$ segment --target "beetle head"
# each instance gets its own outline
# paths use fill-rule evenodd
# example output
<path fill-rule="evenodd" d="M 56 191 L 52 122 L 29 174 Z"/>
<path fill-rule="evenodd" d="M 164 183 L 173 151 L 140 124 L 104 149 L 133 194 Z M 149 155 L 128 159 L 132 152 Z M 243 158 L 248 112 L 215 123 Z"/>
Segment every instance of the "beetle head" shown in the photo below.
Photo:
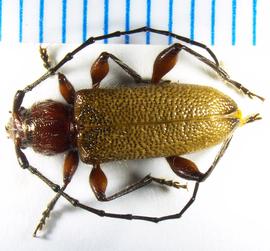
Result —
<path fill-rule="evenodd" d="M 27 129 L 25 123 L 24 123 L 27 112 L 27 110 L 23 107 L 21 107 L 18 112 L 19 113 L 12 113 L 12 116 L 5 127 L 8 137 L 9 138 L 10 138 L 14 141 L 15 145 L 19 146 L 21 148 L 26 148 L 28 140 L 27 139 Z"/>

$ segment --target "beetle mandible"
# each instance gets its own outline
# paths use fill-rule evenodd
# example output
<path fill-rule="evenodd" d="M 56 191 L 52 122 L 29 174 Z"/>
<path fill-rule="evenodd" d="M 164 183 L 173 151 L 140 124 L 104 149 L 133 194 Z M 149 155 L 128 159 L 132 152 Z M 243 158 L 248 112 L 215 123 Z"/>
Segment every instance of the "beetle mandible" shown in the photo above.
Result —
<path fill-rule="evenodd" d="M 20 166 L 38 177 L 48 185 L 56 194 L 45 210 L 41 219 L 34 232 L 34 236 L 45 224 L 58 199 L 62 196 L 75 206 L 101 216 L 125 219 L 134 219 L 157 222 L 169 219 L 180 218 L 195 200 L 200 183 L 207 179 L 226 150 L 235 128 L 262 118 L 257 114 L 243 118 L 240 110 L 231 98 L 219 91 L 211 87 L 187 84 L 178 84 L 161 79 L 175 66 L 178 53 L 184 51 L 195 57 L 213 70 L 225 82 L 235 87 L 251 98 L 256 97 L 263 100 L 263 98 L 251 92 L 239 83 L 231 79 L 227 73 L 221 68 L 215 54 L 206 46 L 200 43 L 167 31 L 158 30 L 147 27 L 143 27 L 135 30 L 111 33 L 106 35 L 90 38 L 73 51 L 69 53 L 55 66 L 51 66 L 46 49 L 40 47 L 40 54 L 47 72 L 33 83 L 16 92 L 13 104 L 12 117 L 6 128 L 9 135 L 14 141 L 16 154 Z M 125 214 L 109 213 L 84 205 L 64 192 L 77 168 L 79 159 L 88 164 L 93 165 L 89 179 L 90 185 L 97 199 L 101 201 L 107 201 L 112 200 L 154 182 L 167 186 L 178 188 L 186 188 L 186 186 L 174 181 L 154 177 L 148 175 L 137 182 L 110 196 L 106 196 L 107 178 L 101 168 L 102 163 L 115 160 L 139 159 L 152 157 L 165 157 L 174 173 L 184 179 L 195 181 L 194 191 L 191 198 L 179 213 L 160 217 L 155 217 Z M 173 37 L 179 40 L 205 49 L 210 54 L 211 60 L 183 44 L 176 43 L 161 52 L 155 60 L 151 80 L 146 80 L 115 56 L 104 51 L 93 64 L 91 68 L 92 88 L 76 92 L 66 77 L 58 70 L 82 49 L 98 40 L 130 34 L 135 34 L 140 32 L 150 32 Z M 26 156 L 22 150 L 27 147 L 31 147 L 37 152 L 47 155 L 52 155 L 67 152 L 64 162 L 63 181 L 62 187 L 52 182 L 36 169 L 30 165 Z M 51 100 L 44 101 L 34 104 L 29 110 L 21 106 L 26 94 L 46 79 L 58 73 L 60 91 L 65 100 L 66 104 Z M 108 59 L 112 60 L 117 64 L 139 84 L 145 84 L 134 88 L 126 87 L 111 89 L 100 89 L 100 83 L 109 71 Z M 180 156 L 184 154 L 204 149 L 222 143 L 221 148 L 206 173 L 201 173 L 194 162 Z"/>

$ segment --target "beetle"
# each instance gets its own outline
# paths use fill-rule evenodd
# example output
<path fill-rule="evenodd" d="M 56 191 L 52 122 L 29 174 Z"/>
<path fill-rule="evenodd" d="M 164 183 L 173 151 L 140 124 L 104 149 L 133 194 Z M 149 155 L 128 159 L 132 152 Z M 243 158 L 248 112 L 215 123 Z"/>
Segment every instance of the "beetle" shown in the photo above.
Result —
<path fill-rule="evenodd" d="M 52 66 L 46 49 L 40 47 L 40 54 L 47 72 L 34 82 L 23 89 L 16 92 L 13 103 L 12 116 L 6 128 L 9 135 L 14 141 L 17 158 L 20 166 L 38 177 L 48 185 L 56 194 L 45 210 L 41 219 L 34 232 L 34 237 L 42 229 L 57 201 L 61 196 L 68 200 L 72 205 L 101 216 L 124 219 L 133 219 L 157 222 L 181 217 L 194 201 L 199 188 L 199 184 L 207 179 L 228 147 L 234 131 L 240 126 L 261 119 L 260 114 L 250 115 L 244 119 L 240 110 L 237 105 L 230 97 L 211 87 L 187 84 L 179 84 L 161 79 L 175 66 L 179 52 L 184 51 L 195 57 L 216 72 L 222 80 L 238 89 L 251 98 L 255 97 L 264 100 L 261 96 L 255 94 L 231 78 L 220 66 L 216 56 L 208 47 L 200 43 L 167 31 L 158 30 L 147 27 L 137 29 L 123 32 L 119 31 L 96 37 L 91 37 L 73 51 L 69 53 L 56 65 Z M 97 199 L 101 201 L 110 201 L 133 191 L 154 182 L 159 184 L 176 188 L 186 188 L 186 186 L 175 181 L 158 178 L 148 175 L 120 191 L 108 196 L 106 195 L 107 179 L 101 168 L 102 163 L 117 160 L 152 158 L 153 157 L 165 157 L 174 173 L 183 179 L 195 181 L 193 193 L 190 199 L 179 213 L 158 217 L 110 213 L 87 206 L 67 194 L 65 190 L 77 168 L 80 159 L 84 162 L 93 166 L 89 178 L 90 185 Z M 113 37 L 138 33 L 140 32 L 150 32 L 173 37 L 179 40 L 205 49 L 210 54 L 211 60 L 183 44 L 176 43 L 161 52 L 155 60 L 151 80 L 145 80 L 136 72 L 114 55 L 107 52 L 101 53 L 91 68 L 92 88 L 76 91 L 67 78 L 58 70 L 82 49 L 96 41 Z M 29 163 L 27 157 L 22 150 L 27 147 L 32 147 L 36 152 L 47 155 L 52 155 L 67 152 L 64 162 L 63 183 L 61 187 L 51 181 Z M 38 102 L 28 109 L 22 106 L 25 95 L 49 77 L 57 73 L 58 75 L 60 92 L 65 99 L 66 103 L 49 100 Z M 139 86 L 100 89 L 100 84 L 109 71 L 108 59 L 113 61 L 132 77 Z M 195 163 L 181 155 L 201 150 L 222 143 L 221 148 L 213 162 L 205 173 L 200 172 Z"/>

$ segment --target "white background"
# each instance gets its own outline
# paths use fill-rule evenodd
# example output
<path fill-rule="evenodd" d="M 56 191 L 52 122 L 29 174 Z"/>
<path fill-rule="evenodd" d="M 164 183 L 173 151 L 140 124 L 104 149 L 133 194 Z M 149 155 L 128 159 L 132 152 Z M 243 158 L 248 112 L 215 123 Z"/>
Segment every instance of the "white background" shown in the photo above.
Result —
<path fill-rule="evenodd" d="M 39 238 L 33 239 L 32 233 L 44 209 L 54 193 L 43 183 L 28 172 L 21 169 L 16 160 L 12 141 L 7 139 L 4 128 L 9 116 L 15 91 L 30 83 L 44 72 L 37 47 L 32 45 L 8 46 L 0 46 L 1 83 L 0 116 L 1 157 L 2 155 L 0 186 L 1 196 L 0 219 L 0 250 L 7 250 L 220 250 L 269 250 L 270 215 L 269 180 L 269 104 L 270 92 L 268 48 L 262 47 L 217 47 L 213 48 L 232 77 L 267 99 L 264 103 L 244 97 L 215 78 L 207 68 L 183 53 L 179 58 L 179 64 L 165 77 L 175 81 L 197 83 L 212 85 L 233 97 L 237 102 L 245 115 L 261 112 L 263 120 L 245 126 L 237 130 L 229 148 L 217 168 L 206 182 L 200 186 L 197 200 L 181 219 L 154 224 L 149 222 L 117 220 L 108 218 L 102 218 L 79 209 L 75 209 L 63 199 L 60 200 L 52 214 L 44 231 L 39 233 Z M 67 191 L 71 195 L 88 205 L 103 209 L 107 211 L 159 216 L 177 212 L 188 199 L 192 192 L 193 182 L 188 182 L 189 192 L 163 188 L 157 185 L 147 187 L 112 202 L 98 204 L 88 184 L 88 175 L 92 167 L 81 163 Z M 106 50 L 113 53 L 131 66 L 143 76 L 150 78 L 154 59 L 164 46 L 104 46 L 98 45 L 85 50 L 62 70 L 74 85 L 76 89 L 88 88 L 90 84 L 89 67 L 102 50 Z M 155 176 L 178 180 L 163 159 L 146 160 L 111 163 L 103 165 L 109 181 L 108 194 L 150 172 Z M 44 157 L 30 151 L 26 151 L 30 162 L 55 182 L 61 185 L 61 171 L 63 156 L 51 157 Z M 26 97 L 24 106 L 28 107 L 35 101 L 50 98 L 62 100 L 58 92 L 57 79 L 53 77 Z M 214 157 L 217 149 L 189 156 L 199 165 L 201 170 L 207 169 Z M 112 72 L 104 82 L 114 83 L 131 81 L 119 68 L 111 64 Z M 57 61 L 73 47 L 63 47 L 49 46 L 49 52 Z"/>

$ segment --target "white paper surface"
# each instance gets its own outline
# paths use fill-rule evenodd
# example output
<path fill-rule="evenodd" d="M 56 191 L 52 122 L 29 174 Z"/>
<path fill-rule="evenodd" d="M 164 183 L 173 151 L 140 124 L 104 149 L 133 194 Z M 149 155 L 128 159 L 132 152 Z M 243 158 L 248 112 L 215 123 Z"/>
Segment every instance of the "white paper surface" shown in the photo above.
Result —
<path fill-rule="evenodd" d="M 4 130 L 12 105 L 12 100 L 16 90 L 22 88 L 33 81 L 44 72 L 36 45 L 20 45 L 18 46 L 0 46 L 1 83 L 2 91 L 0 102 L 1 115 L 0 122 L 2 130 L 0 134 L 1 139 L 2 163 L 0 188 L 1 194 L 0 221 L 0 250 L 7 250 L 219 250 L 269 250 L 270 216 L 269 181 L 270 171 L 268 162 L 269 146 L 269 106 L 270 92 L 268 71 L 268 49 L 264 47 L 217 47 L 213 48 L 232 78 L 239 81 L 256 93 L 263 95 L 266 99 L 265 103 L 243 97 L 214 78 L 209 76 L 209 70 L 184 53 L 180 55 L 178 65 L 165 77 L 171 80 L 212 85 L 233 97 L 245 114 L 261 112 L 263 120 L 245 126 L 237 131 L 226 154 L 211 176 L 200 188 L 196 201 L 180 220 L 173 220 L 156 224 L 139 221 L 130 221 L 102 218 L 79 209 L 75 209 L 63 199 L 60 200 L 52 214 L 44 231 L 40 232 L 40 238 L 34 239 L 32 233 L 53 193 L 46 185 L 29 173 L 18 166 L 12 141 L 7 139 Z M 192 182 L 188 182 L 190 188 L 189 192 L 163 188 L 153 185 L 140 190 L 115 201 L 106 203 L 97 203 L 88 184 L 88 177 L 91 167 L 80 163 L 79 168 L 67 190 L 67 192 L 85 204 L 111 212 L 135 213 L 145 215 L 161 216 L 179 211 L 192 192 Z M 163 47 L 155 46 L 106 46 L 97 45 L 84 51 L 62 69 L 76 89 L 87 88 L 90 82 L 89 67 L 101 52 L 105 50 L 114 54 L 143 76 L 150 78 L 154 59 Z M 109 180 L 109 193 L 126 185 L 136 177 L 141 177 L 151 172 L 153 176 L 178 180 L 163 159 L 107 163 L 104 168 Z M 51 157 L 40 156 L 30 151 L 26 151 L 30 162 L 55 182 L 61 184 L 61 179 L 63 156 Z M 58 92 L 57 80 L 54 76 L 26 97 L 24 106 L 28 107 L 35 101 L 49 98 L 62 100 Z M 215 155 L 216 149 L 209 152 L 199 153 L 191 156 L 203 171 L 208 168 Z M 104 84 L 131 81 L 116 65 L 111 63 L 111 72 Z M 57 61 L 74 46 L 62 47 L 49 46 L 49 51 Z"/>

